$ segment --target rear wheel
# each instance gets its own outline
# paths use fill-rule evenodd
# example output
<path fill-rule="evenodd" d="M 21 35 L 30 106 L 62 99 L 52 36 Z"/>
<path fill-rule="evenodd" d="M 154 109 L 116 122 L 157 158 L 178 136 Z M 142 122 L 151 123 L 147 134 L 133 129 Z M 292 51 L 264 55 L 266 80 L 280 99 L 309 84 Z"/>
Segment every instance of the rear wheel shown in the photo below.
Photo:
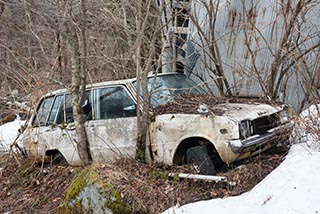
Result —
<path fill-rule="evenodd" d="M 188 149 L 186 153 L 186 157 L 187 163 L 191 165 L 197 174 L 198 173 L 205 175 L 215 175 L 216 173 L 216 171 L 213 163 L 211 159 L 208 154 L 208 151 L 206 146 L 196 146 Z"/>

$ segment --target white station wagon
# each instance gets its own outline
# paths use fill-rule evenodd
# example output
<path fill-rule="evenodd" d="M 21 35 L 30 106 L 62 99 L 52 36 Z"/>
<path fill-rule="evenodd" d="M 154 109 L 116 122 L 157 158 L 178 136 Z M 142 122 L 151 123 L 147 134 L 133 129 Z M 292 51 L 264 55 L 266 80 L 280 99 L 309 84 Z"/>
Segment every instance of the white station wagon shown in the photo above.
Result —
<path fill-rule="evenodd" d="M 286 140 L 292 129 L 291 116 L 291 111 L 287 104 L 273 105 L 253 100 L 249 102 L 228 102 L 215 104 L 207 103 L 199 103 L 198 110 L 193 113 L 185 113 L 181 112 L 154 114 L 148 128 L 147 152 L 149 161 L 155 161 L 170 165 L 192 164 L 199 174 L 215 174 L 215 165 L 219 162 L 230 163 L 259 153 L 266 150 L 280 141 Z M 122 157 L 135 157 L 137 137 L 137 121 L 136 114 L 137 110 L 136 79 L 105 82 L 88 85 L 86 91 L 86 99 L 83 105 L 83 111 L 91 155 L 94 162 L 111 162 Z M 63 89 L 45 95 L 40 101 L 37 110 L 30 120 L 26 129 L 20 137 L 19 143 L 28 156 L 38 156 L 63 157 L 69 164 L 74 166 L 82 164 L 77 149 L 77 138 L 74 126 L 70 91 Z M 206 92 L 185 75 L 174 73 L 160 74 L 149 77 L 149 88 L 151 92 L 150 102 L 153 109 L 164 106 L 169 103 L 174 103 L 175 97 L 179 94 L 196 94 L 192 96 L 200 96 Z"/>

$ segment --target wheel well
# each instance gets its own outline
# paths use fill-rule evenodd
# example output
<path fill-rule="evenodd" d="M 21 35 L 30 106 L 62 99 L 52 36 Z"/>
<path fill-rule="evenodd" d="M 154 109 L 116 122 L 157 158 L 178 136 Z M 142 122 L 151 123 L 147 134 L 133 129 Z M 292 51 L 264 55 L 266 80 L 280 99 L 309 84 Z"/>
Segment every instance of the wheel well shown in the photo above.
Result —
<path fill-rule="evenodd" d="M 208 150 L 208 153 L 210 157 L 214 157 L 213 161 L 215 163 L 220 160 L 220 157 L 214 146 L 211 142 L 206 139 L 197 137 L 192 137 L 194 138 L 189 138 L 182 141 L 177 148 L 177 149 L 173 158 L 173 164 L 180 165 L 186 163 L 185 156 L 187 150 L 192 147 L 197 146 L 206 145 Z"/>
<path fill-rule="evenodd" d="M 60 153 L 60 151 L 56 149 L 52 150 L 47 150 L 45 154 L 47 156 L 53 156 L 59 153 Z"/>
<path fill-rule="evenodd" d="M 51 162 L 54 164 L 68 163 L 67 162 L 67 161 L 64 156 L 59 150 L 55 149 L 53 150 L 47 150 L 46 152 L 46 156 L 50 157 L 51 158 Z"/>

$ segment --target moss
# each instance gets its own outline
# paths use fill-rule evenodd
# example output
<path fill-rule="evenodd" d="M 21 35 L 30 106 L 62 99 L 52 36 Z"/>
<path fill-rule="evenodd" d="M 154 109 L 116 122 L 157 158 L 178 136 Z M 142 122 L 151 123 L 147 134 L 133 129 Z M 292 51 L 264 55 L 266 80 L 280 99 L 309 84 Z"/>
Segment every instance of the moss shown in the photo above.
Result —
<path fill-rule="evenodd" d="M 156 170 L 154 170 L 150 172 L 149 178 L 148 182 L 152 182 L 150 184 L 154 182 L 154 179 L 159 179 L 168 180 L 170 179 L 169 174 L 170 173 L 166 170 L 162 171 Z"/>
<path fill-rule="evenodd" d="M 107 199 L 105 203 L 105 207 L 109 208 L 111 210 L 115 213 L 124 213 L 124 214 L 133 212 L 132 211 L 131 209 L 122 199 L 120 193 L 115 190 L 115 188 L 110 184 L 106 183 L 103 185 L 104 193 Z"/>
<path fill-rule="evenodd" d="M 177 173 L 175 173 L 173 177 L 173 180 L 175 184 L 180 183 L 180 181 L 179 174 Z"/>
<path fill-rule="evenodd" d="M 136 154 L 136 155 L 135 159 L 143 163 L 145 162 L 145 152 L 139 149 L 137 149 Z"/>
<path fill-rule="evenodd" d="M 123 201 L 119 192 L 117 192 L 115 188 L 111 184 L 99 179 L 98 174 L 94 165 L 85 168 L 79 172 L 73 181 L 68 188 L 66 192 L 64 202 L 60 205 L 58 209 L 58 213 L 92 213 L 92 210 L 85 209 L 82 205 L 82 200 L 75 200 L 80 193 L 88 186 L 95 185 L 98 190 L 99 194 L 99 200 L 104 201 L 104 208 L 107 208 L 111 210 L 115 213 L 131 213 L 130 207 Z M 87 201 L 92 201 L 89 197 Z"/>
<path fill-rule="evenodd" d="M 169 179 L 169 175 L 168 171 L 161 171 L 163 172 L 159 172 L 159 176 L 161 179 L 168 180 Z"/>
<path fill-rule="evenodd" d="M 75 201 L 72 207 L 69 206 L 69 203 L 77 197 L 81 191 L 83 191 L 86 186 L 95 182 L 94 178 L 96 174 L 97 175 L 96 173 L 91 166 L 90 166 L 83 169 L 77 170 L 76 175 L 72 182 L 67 189 L 65 194 L 65 198 L 63 202 L 58 208 L 58 213 L 84 213 L 83 211 L 79 212 L 84 209 L 83 208 L 81 204 L 81 200 Z"/>
<path fill-rule="evenodd" d="M 86 185 L 90 184 L 92 181 L 89 183 L 88 184 L 88 179 L 92 176 L 88 176 L 93 173 L 91 173 L 91 167 L 87 167 L 80 172 L 72 182 L 68 188 L 66 194 L 65 200 L 66 202 L 70 202 L 72 200 L 84 189 Z"/>

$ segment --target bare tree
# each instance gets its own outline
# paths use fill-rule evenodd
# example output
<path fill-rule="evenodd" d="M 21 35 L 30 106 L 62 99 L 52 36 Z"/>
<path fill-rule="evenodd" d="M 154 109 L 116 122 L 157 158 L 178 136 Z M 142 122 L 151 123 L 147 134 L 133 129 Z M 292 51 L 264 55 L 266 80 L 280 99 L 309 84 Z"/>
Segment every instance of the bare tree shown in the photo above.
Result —
<path fill-rule="evenodd" d="M 137 102 L 138 106 L 142 105 L 142 113 L 138 107 L 137 112 L 137 124 L 138 128 L 137 145 L 137 150 L 136 157 L 138 160 L 145 161 L 146 155 L 145 153 L 147 148 L 147 138 L 149 121 L 150 101 L 150 97 L 148 87 L 148 74 L 155 68 L 154 64 L 156 64 L 157 60 L 155 60 L 156 52 L 156 48 L 157 40 L 161 39 L 159 37 L 161 28 L 159 16 L 160 12 L 156 7 L 153 0 L 144 1 L 140 0 L 136 2 L 136 11 L 135 24 L 136 34 L 135 45 L 132 47 L 136 49 L 135 56 L 136 67 L 137 89 Z M 142 103 L 140 103 L 140 94 L 143 98 Z"/>
<path fill-rule="evenodd" d="M 201 39 L 200 43 L 198 45 L 202 46 L 205 54 L 213 64 L 205 62 L 206 68 L 214 75 L 208 74 L 213 77 L 213 80 L 217 87 L 221 96 L 232 96 L 232 91 L 228 79 L 226 78 L 223 63 L 220 52 L 220 49 L 217 43 L 219 39 L 216 34 L 216 25 L 217 17 L 221 1 L 218 1 L 204 1 L 196 2 L 198 1 L 184 3 L 183 7 L 189 7 L 189 9 L 193 5 L 201 4 L 202 8 L 201 13 L 206 15 L 206 22 L 204 23 L 199 17 L 201 16 L 198 10 L 194 10 L 188 14 L 189 18 Z"/>
<path fill-rule="evenodd" d="M 189 15 L 191 22 L 187 51 L 191 50 L 192 44 L 201 55 L 193 73 L 214 81 L 220 95 L 224 95 L 223 89 L 231 89 L 225 95 L 244 93 L 257 93 L 275 99 L 292 102 L 296 107 L 303 106 L 303 92 L 306 97 L 319 95 L 314 78 L 318 70 L 319 48 L 320 43 L 319 30 L 316 23 L 320 19 L 314 16 L 320 5 L 319 1 L 313 0 L 288 0 L 270 4 L 260 1 L 221 1 L 195 0 L 190 3 L 191 10 Z M 188 52 L 186 60 L 192 60 L 192 52 Z M 306 83 L 314 82 L 312 87 Z M 214 74 L 211 77 L 210 72 Z"/>
<path fill-rule="evenodd" d="M 84 102 L 86 86 L 87 67 L 86 64 L 87 50 L 86 39 L 86 4 L 85 0 L 81 0 L 81 27 L 79 30 L 73 21 L 73 18 L 72 1 L 65 3 L 65 10 L 66 8 L 64 19 L 65 37 L 67 44 L 68 51 L 70 55 L 72 77 L 71 90 L 73 110 L 74 121 L 76 126 L 76 131 L 78 139 L 77 146 L 79 155 L 84 164 L 89 164 L 91 160 L 89 145 L 86 131 L 85 127 L 83 114 L 82 109 L 82 103 Z"/>
<path fill-rule="evenodd" d="M 144 101 L 138 98 L 138 125 L 146 128 L 138 130 L 146 130 L 147 126 L 148 104 L 149 97 L 146 82 L 146 77 L 149 72 L 154 69 L 158 52 L 160 48 L 160 36 L 159 11 L 153 0 L 132 2 L 127 0 L 117 1 L 92 0 L 84 1 L 79 0 L 63 1 L 54 0 L 46 1 L 35 1 L 29 0 L 15 1 L 0 1 L 0 31 L 1 35 L 0 44 L 0 64 L 1 96 L 7 97 L 7 91 L 14 91 L 18 89 L 19 97 L 26 97 L 34 106 L 39 97 L 52 90 L 63 87 L 71 89 L 74 106 L 73 112 L 76 124 L 79 129 L 80 139 L 85 139 L 85 135 L 81 113 L 86 80 L 93 82 L 137 77 L 142 85 L 138 84 L 139 90 L 143 96 Z M 146 138 L 146 132 L 142 131 L 138 136 L 143 142 Z M 79 140 L 79 145 L 88 144 L 83 140 Z M 80 149 L 86 150 L 87 146 L 82 145 Z M 90 158 L 84 156 L 85 162 Z"/>

